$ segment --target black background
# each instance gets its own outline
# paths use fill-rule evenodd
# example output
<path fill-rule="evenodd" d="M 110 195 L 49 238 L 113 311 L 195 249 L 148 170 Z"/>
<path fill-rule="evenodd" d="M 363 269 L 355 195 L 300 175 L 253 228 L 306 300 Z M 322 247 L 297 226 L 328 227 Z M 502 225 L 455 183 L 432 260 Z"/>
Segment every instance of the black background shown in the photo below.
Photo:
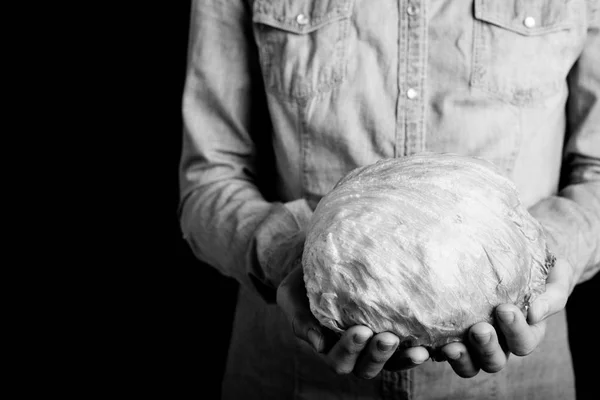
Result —
<path fill-rule="evenodd" d="M 172 250 L 161 263 L 162 267 L 154 267 L 146 270 L 143 292 L 149 296 L 148 300 L 139 304 L 140 308 L 151 306 L 152 312 L 146 318 L 145 329 L 149 329 L 152 340 L 136 342 L 137 335 L 130 338 L 132 346 L 150 346 L 150 354 L 140 348 L 136 349 L 143 355 L 136 361 L 147 364 L 146 369 L 153 371 L 139 381 L 150 394 L 154 389 L 164 391 L 171 398 L 218 398 L 221 375 L 223 371 L 236 296 L 237 284 L 196 260 L 181 236 L 177 218 L 178 192 L 177 171 L 181 142 L 181 100 L 185 73 L 190 5 L 190 1 L 162 2 L 160 8 L 144 10 L 142 23 L 132 25 L 141 27 L 122 40 L 131 41 L 123 47 L 132 50 L 127 55 L 133 62 L 132 77 L 143 76 L 143 81 L 135 83 L 134 87 L 143 89 L 131 99 L 140 105 L 139 116 L 133 123 L 133 132 L 141 131 L 153 148 L 145 157 L 152 161 L 152 187 L 148 187 L 146 194 L 154 197 L 152 215 L 145 215 L 144 226 L 152 226 L 147 232 L 140 232 L 143 242 L 157 246 L 157 253 Z M 600 276 L 592 281 L 577 287 L 568 304 L 569 330 L 577 380 L 578 398 L 591 398 L 591 389 L 598 376 L 598 331 L 591 327 L 598 319 L 597 289 Z M 149 248 L 146 244 L 139 251 L 147 254 Z M 148 257 L 149 262 L 159 262 L 158 258 Z"/>

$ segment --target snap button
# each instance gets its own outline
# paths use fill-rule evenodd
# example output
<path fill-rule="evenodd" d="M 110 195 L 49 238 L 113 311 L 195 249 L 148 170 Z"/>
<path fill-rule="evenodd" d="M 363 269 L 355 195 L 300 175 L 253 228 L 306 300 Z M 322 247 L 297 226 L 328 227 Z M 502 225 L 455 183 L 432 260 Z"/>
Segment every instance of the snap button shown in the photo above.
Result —
<path fill-rule="evenodd" d="M 523 22 L 526 27 L 528 28 L 532 28 L 535 26 L 536 22 L 534 18 L 530 16 L 529 16 L 525 18 Z"/>
<path fill-rule="evenodd" d="M 406 96 L 410 99 L 414 99 L 418 96 L 418 92 L 414 89 L 413 88 L 409 88 L 406 93 Z"/>
<path fill-rule="evenodd" d="M 296 22 L 300 25 L 304 25 L 308 24 L 309 20 L 309 19 L 307 16 L 303 14 L 299 14 L 296 18 Z"/>
<path fill-rule="evenodd" d="M 411 5 L 409 5 L 407 9 L 407 14 L 412 16 L 418 14 L 419 10 L 419 8 L 415 6 Z"/>

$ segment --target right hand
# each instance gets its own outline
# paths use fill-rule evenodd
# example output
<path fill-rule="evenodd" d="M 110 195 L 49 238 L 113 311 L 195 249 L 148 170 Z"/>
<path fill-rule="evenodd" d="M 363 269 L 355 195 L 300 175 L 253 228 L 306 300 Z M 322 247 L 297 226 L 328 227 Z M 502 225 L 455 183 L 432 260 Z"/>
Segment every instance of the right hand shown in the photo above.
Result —
<path fill-rule="evenodd" d="M 322 327 L 310 311 L 301 263 L 296 262 L 296 266 L 279 285 L 277 292 L 277 303 L 287 316 L 291 323 L 293 332 L 297 338 L 309 344 L 332 370 L 341 376 L 352 373 L 359 378 L 371 379 L 378 375 L 382 369 L 398 371 L 413 368 L 421 364 L 429 358 L 429 352 L 423 347 L 413 347 L 396 351 L 399 344 L 399 337 L 389 332 L 384 332 L 376 334 L 366 326 L 358 325 L 348 328 L 339 338 L 332 331 Z"/>

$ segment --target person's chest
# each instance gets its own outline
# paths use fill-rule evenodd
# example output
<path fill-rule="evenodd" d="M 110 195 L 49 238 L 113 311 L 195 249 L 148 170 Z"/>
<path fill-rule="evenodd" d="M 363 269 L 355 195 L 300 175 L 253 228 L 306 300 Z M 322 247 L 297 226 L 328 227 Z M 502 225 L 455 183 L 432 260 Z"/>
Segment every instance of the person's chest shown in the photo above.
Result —
<path fill-rule="evenodd" d="M 481 156 L 497 164 L 509 174 L 522 176 L 520 169 L 533 171 L 556 170 L 559 163 L 564 131 L 564 107 L 568 93 L 567 76 L 582 49 L 588 18 L 586 0 L 373 1 L 365 0 L 256 0 L 251 3 L 253 28 L 273 126 L 274 143 L 280 174 L 287 175 L 286 184 L 294 187 L 283 191 L 317 199 L 331 188 L 340 177 L 353 168 L 387 157 L 397 157 L 425 151 L 451 152 Z M 551 191 L 557 177 L 550 176 L 539 193 Z M 549 156 L 538 157 L 539 149 L 545 149 Z M 524 176 L 523 181 L 535 180 L 536 176 Z"/>

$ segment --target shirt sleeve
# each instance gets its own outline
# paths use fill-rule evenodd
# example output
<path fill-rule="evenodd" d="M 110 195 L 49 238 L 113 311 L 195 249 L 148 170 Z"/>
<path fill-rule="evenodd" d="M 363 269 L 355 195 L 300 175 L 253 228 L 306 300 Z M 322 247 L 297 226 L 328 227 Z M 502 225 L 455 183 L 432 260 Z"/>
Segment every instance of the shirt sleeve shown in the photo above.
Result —
<path fill-rule="evenodd" d="M 567 107 L 568 128 L 565 144 L 565 155 L 561 181 L 561 189 L 557 196 L 550 197 L 541 201 L 532 208 L 531 212 L 545 227 L 549 234 L 550 244 L 556 253 L 570 261 L 580 283 L 592 278 L 600 268 L 600 12 L 597 2 L 588 2 L 589 22 L 588 33 L 584 48 L 578 60 L 569 74 L 569 97 Z"/>
<path fill-rule="evenodd" d="M 261 151 L 271 146 L 270 129 L 259 130 L 257 121 L 267 115 L 262 83 L 248 6 L 245 1 L 195 0 L 192 4 L 188 58 L 182 108 L 184 128 L 179 172 L 180 190 L 179 218 L 183 235 L 198 259 L 216 268 L 224 275 L 235 278 L 239 283 L 259 293 L 267 302 L 274 302 L 276 288 L 291 267 L 282 252 L 300 239 L 312 213 L 306 201 L 301 199 L 289 202 L 267 201 L 259 183 L 263 173 L 273 174 L 273 164 L 265 166 Z"/>

